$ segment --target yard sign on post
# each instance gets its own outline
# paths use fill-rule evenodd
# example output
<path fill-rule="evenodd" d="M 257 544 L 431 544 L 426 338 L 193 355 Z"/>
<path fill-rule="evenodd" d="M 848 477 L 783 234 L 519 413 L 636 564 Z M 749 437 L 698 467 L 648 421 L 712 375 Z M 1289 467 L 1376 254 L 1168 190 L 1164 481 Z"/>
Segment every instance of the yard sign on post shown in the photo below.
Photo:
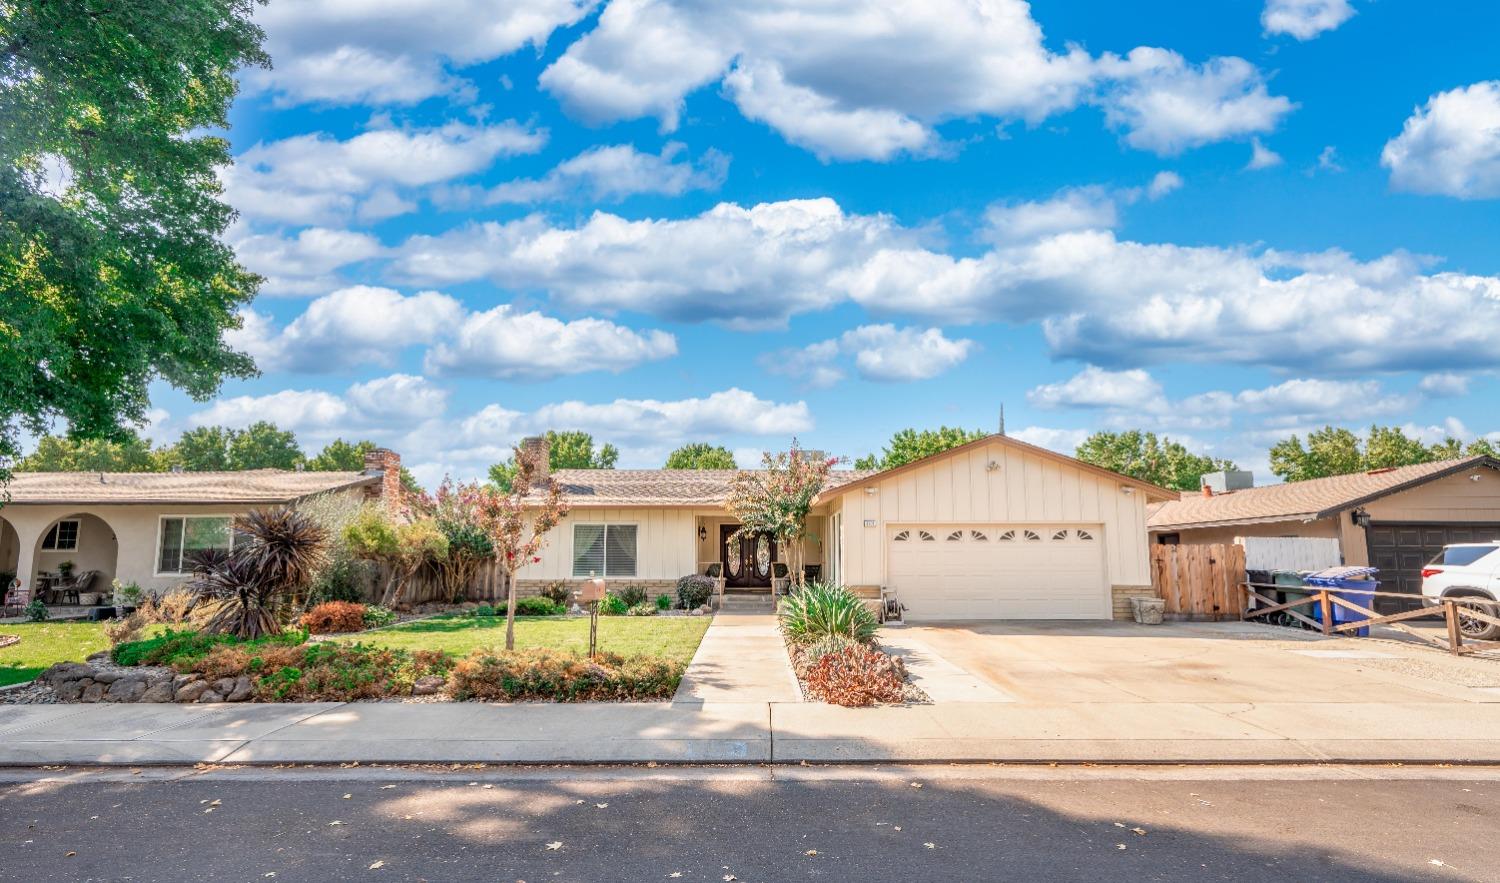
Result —
<path fill-rule="evenodd" d="M 595 659 L 597 652 L 597 631 L 599 611 L 599 606 L 603 601 L 607 593 L 605 580 L 598 578 L 592 578 L 592 571 L 590 579 L 584 582 L 578 593 L 579 602 L 587 606 L 590 612 L 589 641 L 589 659 Z"/>

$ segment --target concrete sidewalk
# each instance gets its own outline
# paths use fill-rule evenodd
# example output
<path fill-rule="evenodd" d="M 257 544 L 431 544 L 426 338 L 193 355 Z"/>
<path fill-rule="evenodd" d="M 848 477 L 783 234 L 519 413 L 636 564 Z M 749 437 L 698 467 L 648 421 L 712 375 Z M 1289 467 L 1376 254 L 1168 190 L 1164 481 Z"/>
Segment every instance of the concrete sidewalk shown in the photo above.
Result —
<path fill-rule="evenodd" d="M 1059 703 L 979 702 L 851 709 L 804 702 L 703 703 L 688 704 L 419 704 L 385 703 L 185 706 L 105 705 L 10 706 L 0 709 L 0 765 L 103 764 L 410 762 L 558 763 L 1057 762 L 1137 763 L 1320 762 L 1500 763 L 1500 702 L 1332 703 Z"/>
<path fill-rule="evenodd" d="M 714 617 L 685 673 L 673 700 L 678 705 L 730 702 L 799 702 L 801 693 L 774 615 L 720 614 Z"/>

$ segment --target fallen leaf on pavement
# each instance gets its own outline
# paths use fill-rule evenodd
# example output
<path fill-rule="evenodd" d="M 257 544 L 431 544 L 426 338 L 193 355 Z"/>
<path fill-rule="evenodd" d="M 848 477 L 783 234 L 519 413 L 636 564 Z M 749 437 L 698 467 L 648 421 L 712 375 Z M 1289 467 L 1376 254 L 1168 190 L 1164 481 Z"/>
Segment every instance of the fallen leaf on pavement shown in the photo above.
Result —
<path fill-rule="evenodd" d="M 546 844 L 546 849 L 553 851 L 560 850 L 563 845 L 561 841 L 553 841 Z"/>
<path fill-rule="evenodd" d="M 347 800 L 352 799 L 352 794 L 348 793 L 342 795 L 342 799 L 343 799 Z"/>
<path fill-rule="evenodd" d="M 380 790 L 394 789 L 397 786 L 393 784 L 388 784 L 380 786 Z"/>
<path fill-rule="evenodd" d="M 809 856 L 815 856 L 819 853 L 814 849 L 810 849 L 805 851 L 804 855 Z"/>
<path fill-rule="evenodd" d="M 673 871 L 666 876 L 669 878 L 682 878 L 682 872 L 678 871 Z"/>
<path fill-rule="evenodd" d="M 1144 836 L 1148 833 L 1146 829 L 1139 827 L 1130 828 L 1132 832 L 1140 836 Z"/>
<path fill-rule="evenodd" d="M 385 864 L 383 860 L 378 860 L 368 866 L 370 870 L 381 869 Z"/>
<path fill-rule="evenodd" d="M 923 787 L 922 783 L 917 782 L 913 782 L 909 784 L 913 788 L 917 788 L 919 789 Z"/>
<path fill-rule="evenodd" d="M 342 821 L 335 820 L 329 823 L 330 826 L 339 826 L 343 825 Z"/>
<path fill-rule="evenodd" d="M 604 803 L 595 803 L 595 807 L 599 809 L 607 808 L 610 805 L 606 802 Z"/>
<path fill-rule="evenodd" d="M 935 842 L 924 842 L 924 847 L 928 849 L 937 849 Z"/>
<path fill-rule="evenodd" d="M 76 852 L 74 851 L 67 851 L 69 852 L 65 853 L 65 857 L 72 857 L 76 856 Z"/>

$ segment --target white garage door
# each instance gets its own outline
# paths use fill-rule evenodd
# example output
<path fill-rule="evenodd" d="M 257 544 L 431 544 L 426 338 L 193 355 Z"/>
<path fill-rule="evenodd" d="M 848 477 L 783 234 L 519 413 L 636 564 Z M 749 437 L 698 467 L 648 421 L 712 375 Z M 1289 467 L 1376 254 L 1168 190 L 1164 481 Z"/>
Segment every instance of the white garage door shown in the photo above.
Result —
<path fill-rule="evenodd" d="M 978 525 L 974 526 L 921 525 L 890 528 L 888 535 L 888 582 L 897 592 L 909 620 L 980 619 L 1108 619 L 1111 613 L 1105 571 L 1101 528 L 1096 525 L 1060 524 L 1045 526 Z"/>

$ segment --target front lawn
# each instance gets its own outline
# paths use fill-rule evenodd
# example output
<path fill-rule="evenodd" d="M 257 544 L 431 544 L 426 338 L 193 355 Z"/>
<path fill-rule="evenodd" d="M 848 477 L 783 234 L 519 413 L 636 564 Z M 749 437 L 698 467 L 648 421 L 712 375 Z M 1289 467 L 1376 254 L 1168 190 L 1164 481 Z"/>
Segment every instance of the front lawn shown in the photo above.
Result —
<path fill-rule="evenodd" d="M 505 617 L 480 617 L 460 615 L 446 615 L 417 621 L 370 633 L 340 638 L 344 641 L 407 650 L 442 650 L 462 657 L 479 648 L 500 648 L 504 646 Z M 685 664 L 690 662 L 710 622 L 711 617 L 633 617 L 599 617 L 598 649 L 626 656 L 641 654 L 659 656 Z M 584 617 L 516 617 L 516 649 L 544 647 L 587 653 L 588 648 L 588 619 Z"/>
<path fill-rule="evenodd" d="M 0 649 L 0 686 L 30 681 L 43 670 L 58 662 L 69 661 L 81 661 L 91 654 L 109 648 L 109 641 L 103 632 L 103 623 L 76 621 L 50 622 L 0 625 L 0 634 L 13 634 L 22 637 L 19 643 Z"/>

